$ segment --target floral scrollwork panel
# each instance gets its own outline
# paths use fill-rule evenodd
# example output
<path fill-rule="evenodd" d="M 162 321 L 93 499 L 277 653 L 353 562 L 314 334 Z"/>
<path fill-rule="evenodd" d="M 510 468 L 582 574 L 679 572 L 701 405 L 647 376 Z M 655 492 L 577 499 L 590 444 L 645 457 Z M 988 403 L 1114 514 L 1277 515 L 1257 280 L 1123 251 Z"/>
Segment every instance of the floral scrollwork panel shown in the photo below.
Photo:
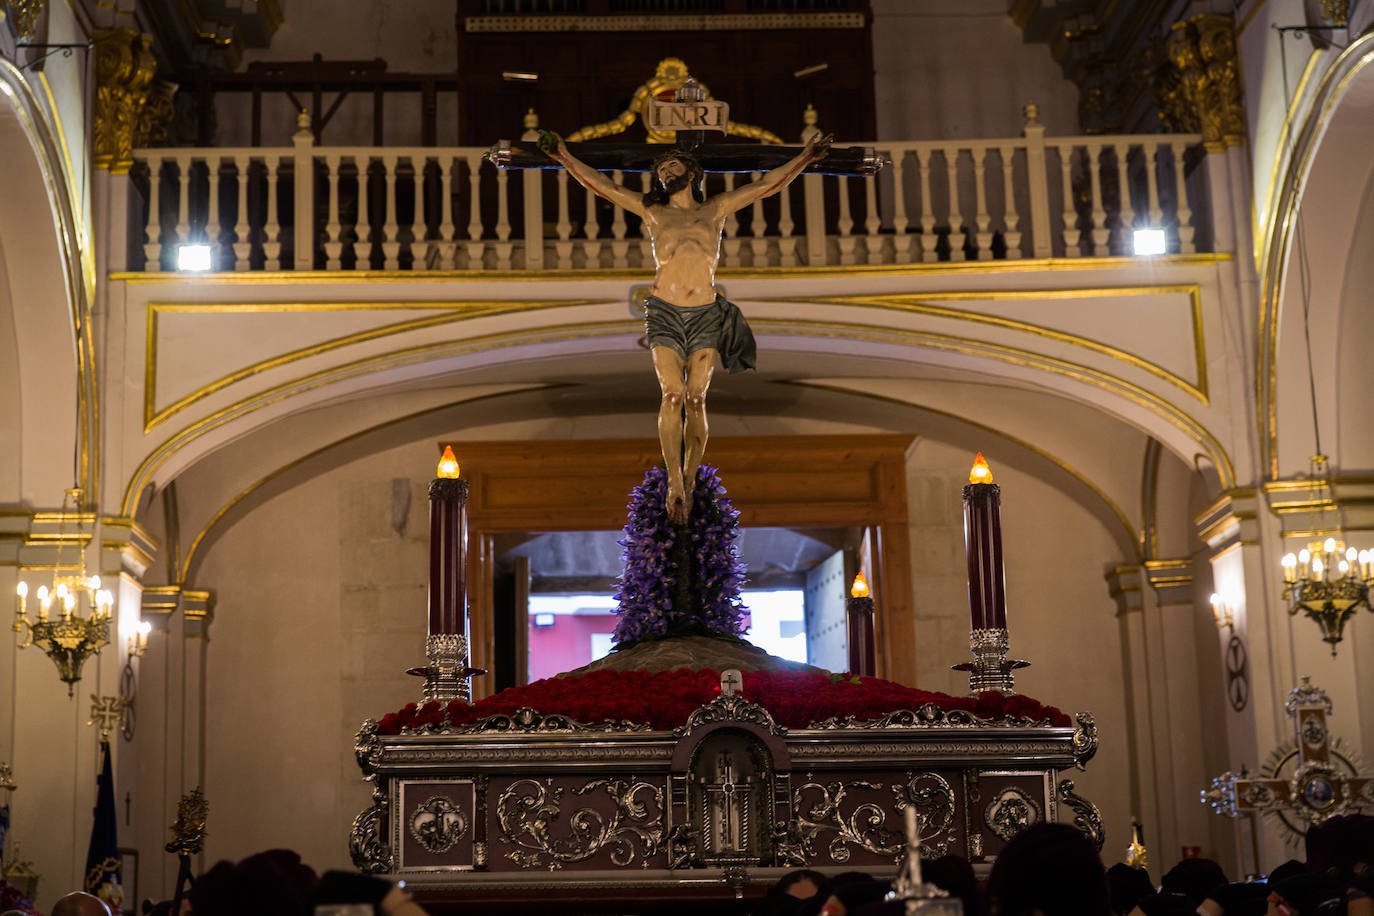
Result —
<path fill-rule="evenodd" d="M 905 844 L 901 813 L 908 805 L 915 806 L 923 818 L 920 840 L 923 853 L 937 858 L 948 851 L 947 833 L 954 819 L 953 791 L 946 780 L 937 774 L 927 773 L 910 777 L 902 784 L 885 784 L 862 780 L 806 783 L 794 791 L 792 804 L 800 839 L 799 846 L 806 859 L 814 862 L 821 842 L 831 862 L 841 864 L 848 862 L 856 850 L 896 860 Z M 891 803 L 882 798 L 883 794 L 891 797 Z M 936 842 L 944 834 L 947 838 Z"/>
<path fill-rule="evenodd" d="M 595 779 L 569 791 L 567 786 L 555 785 L 552 779 L 521 779 L 510 783 L 497 799 L 498 842 L 515 847 L 505 857 L 524 868 L 546 867 L 551 870 L 608 852 L 612 864 L 624 867 L 639 859 L 642 863 L 665 849 L 663 787 L 630 778 Z M 568 795 L 580 797 L 587 803 L 565 812 Z M 562 831 L 555 830 L 560 821 L 568 826 Z"/>

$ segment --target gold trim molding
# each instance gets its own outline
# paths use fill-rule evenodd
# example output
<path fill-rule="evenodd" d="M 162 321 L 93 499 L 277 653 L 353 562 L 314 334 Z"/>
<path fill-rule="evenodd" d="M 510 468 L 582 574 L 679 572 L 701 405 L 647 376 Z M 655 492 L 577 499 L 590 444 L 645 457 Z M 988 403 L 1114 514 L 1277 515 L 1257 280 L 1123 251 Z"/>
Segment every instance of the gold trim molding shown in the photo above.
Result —
<path fill-rule="evenodd" d="M 672 31 L 729 31 L 819 29 L 860 29 L 865 27 L 865 14 L 854 12 L 782 12 L 749 14 L 702 14 L 576 15 L 472 16 L 463 19 L 464 30 L 470 33 L 558 32 L 649 32 Z"/>
<path fill-rule="evenodd" d="M 362 282 L 456 282 L 465 281 L 550 282 L 627 280 L 643 281 L 647 275 L 643 269 L 623 269 L 469 270 L 427 271 L 378 270 L 350 271 L 258 271 L 203 273 L 191 277 L 184 273 L 168 271 L 149 272 L 111 271 L 107 278 L 132 284 L 162 284 L 190 288 L 221 284 L 328 284 L 345 285 Z M 717 280 L 903 277 L 926 275 L 1042 273 L 1046 271 L 1109 270 L 1146 267 L 1141 258 L 1130 256 L 1106 256 L 1101 257 L 929 262 L 901 264 L 799 267 L 723 268 L 716 272 Z M 1229 252 L 1164 255 L 1148 259 L 1151 273 L 1174 267 L 1208 266 L 1232 260 Z"/>
<path fill-rule="evenodd" d="M 502 300 L 476 300 L 433 302 L 336 302 L 179 304 L 152 302 L 148 303 L 145 358 L 144 401 L 144 434 L 195 403 L 231 385 L 272 369 L 348 346 L 412 331 L 480 318 L 553 308 L 606 304 L 606 299 L 520 301 Z M 165 313 L 194 313 L 223 314 L 352 311 L 388 311 L 392 310 L 420 311 L 431 310 L 443 313 L 376 327 L 330 339 L 249 364 L 197 388 L 159 410 L 156 404 L 158 373 L 158 317 Z"/>
<path fill-rule="evenodd" d="M 500 332 L 454 341 L 433 342 L 373 355 L 318 371 L 268 388 L 230 404 L 175 433 L 145 457 L 127 483 L 121 505 L 126 515 L 153 473 L 176 452 L 208 432 L 252 411 L 323 386 L 369 373 L 435 359 L 505 347 L 635 333 L 641 326 L 634 320 L 614 320 Z M 1168 421 L 1205 449 L 1224 487 L 1234 485 L 1234 467 L 1222 444 L 1205 427 L 1183 409 L 1143 387 L 1094 368 L 1018 348 L 951 335 L 893 329 L 842 322 L 808 322 L 800 325 L 796 320 L 756 319 L 753 323 L 757 331 L 785 336 L 833 337 L 927 348 L 992 359 L 1065 377 L 1114 393 Z"/>
<path fill-rule="evenodd" d="M 788 302 L 881 308 L 933 317 L 960 320 L 1023 332 L 1057 342 L 1080 347 L 1125 363 L 1175 385 L 1206 405 L 1209 399 L 1200 287 L 1196 284 L 1187 285 L 1083 288 L 1039 290 L 954 291 L 946 292 L 784 297 L 740 297 L 741 301 L 766 302 Z M 1069 300 L 1153 294 L 1185 294 L 1190 297 L 1191 329 L 1193 335 L 1196 384 L 1144 358 L 1090 338 L 1007 317 L 939 306 L 932 303 L 944 301 Z"/>

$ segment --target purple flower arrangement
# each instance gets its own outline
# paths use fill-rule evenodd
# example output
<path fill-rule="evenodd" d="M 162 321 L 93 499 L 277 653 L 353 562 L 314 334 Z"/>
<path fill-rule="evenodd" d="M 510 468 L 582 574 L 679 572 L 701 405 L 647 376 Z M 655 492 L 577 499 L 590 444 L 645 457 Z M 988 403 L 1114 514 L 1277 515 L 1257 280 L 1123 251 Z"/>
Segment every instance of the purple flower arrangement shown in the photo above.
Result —
<path fill-rule="evenodd" d="M 713 467 L 699 466 L 688 525 L 680 529 L 669 520 L 666 508 L 667 474 L 661 466 L 649 469 L 642 484 L 632 491 L 624 539 L 620 541 L 625 569 L 618 583 L 618 621 L 613 637 L 620 649 L 643 641 L 687 635 L 704 635 L 739 639 L 745 629 L 746 610 L 738 596 L 746 570 L 734 552 L 739 517 Z"/>

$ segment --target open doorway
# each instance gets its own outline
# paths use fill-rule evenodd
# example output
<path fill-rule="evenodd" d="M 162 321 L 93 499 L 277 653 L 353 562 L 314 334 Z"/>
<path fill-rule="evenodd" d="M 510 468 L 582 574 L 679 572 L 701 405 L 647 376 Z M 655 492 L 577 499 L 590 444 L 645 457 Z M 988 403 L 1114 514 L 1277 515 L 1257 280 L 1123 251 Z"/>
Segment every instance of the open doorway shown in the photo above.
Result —
<path fill-rule="evenodd" d="M 494 540 L 497 689 L 544 678 L 581 667 L 611 652 L 616 621 L 616 582 L 622 567 L 619 531 L 560 531 L 498 535 Z M 853 573 L 865 565 L 871 532 L 861 527 L 792 528 L 757 527 L 742 529 L 736 546 L 748 572 L 741 598 L 747 609 L 745 639 L 773 655 L 838 672 L 849 667 L 844 601 Z"/>

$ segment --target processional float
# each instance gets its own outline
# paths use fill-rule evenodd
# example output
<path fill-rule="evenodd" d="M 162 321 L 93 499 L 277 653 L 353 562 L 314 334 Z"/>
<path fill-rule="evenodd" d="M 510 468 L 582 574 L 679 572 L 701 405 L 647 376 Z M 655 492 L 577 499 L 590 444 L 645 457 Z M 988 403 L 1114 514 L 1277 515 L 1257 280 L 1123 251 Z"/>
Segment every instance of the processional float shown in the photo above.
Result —
<path fill-rule="evenodd" d="M 697 672 L 578 672 L 471 702 L 466 590 L 464 573 L 466 484 L 447 448 L 431 494 L 431 565 L 428 664 L 411 672 L 425 677 L 422 702 L 363 724 L 356 741 L 357 757 L 373 801 L 353 822 L 349 851 L 360 870 L 403 877 L 423 898 L 461 897 L 468 905 L 497 906 L 516 889 L 554 903 L 670 894 L 682 900 L 758 893 L 792 868 L 888 873 L 901 868 L 898 890 L 912 912 L 950 912 L 949 902 L 920 881 L 919 858 L 958 853 L 983 869 L 1017 831 L 1037 821 L 1071 820 L 1101 848 L 1104 828 L 1095 806 L 1077 794 L 1069 770 L 1082 769 L 1097 751 L 1097 732 L 1090 713 L 1069 716 L 1013 692 L 1012 671 L 1026 663 L 1009 659 L 999 490 L 981 456 L 964 491 L 971 613 L 969 697 L 924 693 L 874 677 L 874 641 L 882 634 L 881 606 L 858 581 L 847 604 L 851 672 L 833 674 L 788 663 L 726 638 L 716 642 L 747 662 L 722 664 L 707 656 Z M 728 116 L 699 96 L 668 103 L 686 107 L 660 114 L 685 128 Z M 842 700 L 829 712 L 779 701 L 778 682 Z M 499 144 L 492 158 L 506 167 L 551 165 L 540 151 Z M 727 519 L 733 510 L 699 480 L 696 505 Z M 682 701 L 682 691 L 702 698 L 670 723 L 648 706 Z M 761 167 L 757 157 L 744 164 L 706 146 L 696 151 L 702 163 Z M 679 696 L 634 695 L 660 679 L 678 678 Z M 592 690 L 605 697 L 599 714 L 578 719 L 568 708 L 588 709 Z M 662 573 L 687 575 L 710 564 L 698 557 Z M 618 169 L 628 167 L 624 145 L 607 148 Z M 664 476 L 651 469 L 637 499 Z M 697 96 L 683 66 L 681 85 Z M 632 516 L 627 533 L 648 523 Z M 862 153 L 847 169 L 862 172 Z M 538 708 L 519 700 L 538 695 Z"/>

